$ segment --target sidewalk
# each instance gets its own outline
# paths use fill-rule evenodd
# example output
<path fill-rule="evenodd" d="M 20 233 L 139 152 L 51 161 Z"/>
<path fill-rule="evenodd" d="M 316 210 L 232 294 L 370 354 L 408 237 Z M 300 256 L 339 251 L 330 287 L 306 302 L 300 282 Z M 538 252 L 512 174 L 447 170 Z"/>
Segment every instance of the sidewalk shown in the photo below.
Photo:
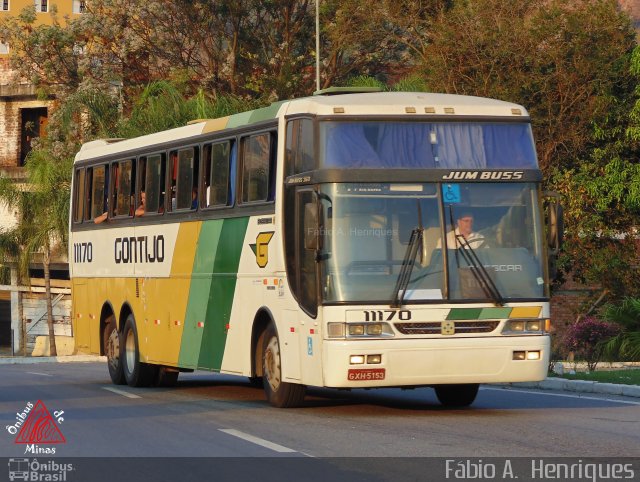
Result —
<path fill-rule="evenodd" d="M 592 393 L 614 395 L 618 395 L 630 397 L 640 398 L 640 386 L 608 383 L 602 383 L 593 381 L 575 380 L 569 380 L 556 377 L 549 377 L 542 381 L 538 382 L 524 382 L 504 384 L 497 384 L 504 386 L 511 386 L 515 388 L 526 388 L 584 393 Z"/>
<path fill-rule="evenodd" d="M 25 364 L 52 363 L 56 362 L 59 363 L 82 362 L 106 362 L 106 357 L 94 355 L 67 355 L 69 356 L 46 357 L 27 357 L 17 356 L 13 357 L 9 356 L 0 356 L 0 365 Z"/>

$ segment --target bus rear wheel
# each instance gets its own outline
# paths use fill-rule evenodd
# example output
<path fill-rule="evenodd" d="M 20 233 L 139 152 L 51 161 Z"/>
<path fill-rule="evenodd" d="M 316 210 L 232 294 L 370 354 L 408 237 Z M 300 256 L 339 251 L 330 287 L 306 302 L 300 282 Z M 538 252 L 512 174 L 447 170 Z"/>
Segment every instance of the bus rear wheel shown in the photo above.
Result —
<path fill-rule="evenodd" d="M 113 384 L 122 385 L 126 383 L 123 370 L 121 357 L 120 356 L 120 337 L 116 327 L 115 318 L 111 315 L 106 321 L 103 333 L 103 343 L 104 355 L 107 357 L 108 371 Z"/>
<path fill-rule="evenodd" d="M 264 337 L 263 354 L 263 368 L 264 388 L 267 399 L 273 406 L 280 408 L 287 408 L 299 406 L 302 402 L 305 395 L 306 387 L 303 385 L 288 383 L 282 381 L 282 370 L 279 340 L 275 327 L 271 324 L 267 329 Z"/>
<path fill-rule="evenodd" d="M 442 405 L 449 407 L 465 407 L 470 405 L 475 401 L 479 388 L 479 384 L 457 384 L 455 385 L 440 385 L 435 387 L 436 396 Z"/>
<path fill-rule="evenodd" d="M 157 371 L 157 366 L 147 364 L 140 361 L 140 352 L 137 331 L 134 318 L 131 313 L 127 318 L 123 332 L 121 354 L 124 377 L 129 386 L 138 387 L 150 386 L 155 380 Z"/>

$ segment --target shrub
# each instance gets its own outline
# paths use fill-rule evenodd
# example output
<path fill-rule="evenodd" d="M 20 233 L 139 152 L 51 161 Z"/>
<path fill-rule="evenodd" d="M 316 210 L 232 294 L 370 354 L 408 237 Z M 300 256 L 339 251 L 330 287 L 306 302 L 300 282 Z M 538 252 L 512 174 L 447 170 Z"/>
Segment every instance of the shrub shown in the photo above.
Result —
<path fill-rule="evenodd" d="M 586 361 L 587 365 L 589 371 L 594 371 L 603 354 L 603 344 L 612 338 L 618 335 L 620 331 L 620 327 L 615 324 L 600 320 L 594 317 L 585 317 L 574 324 L 569 326 L 564 338 L 564 343 L 567 350 L 574 352 L 576 358 Z"/>

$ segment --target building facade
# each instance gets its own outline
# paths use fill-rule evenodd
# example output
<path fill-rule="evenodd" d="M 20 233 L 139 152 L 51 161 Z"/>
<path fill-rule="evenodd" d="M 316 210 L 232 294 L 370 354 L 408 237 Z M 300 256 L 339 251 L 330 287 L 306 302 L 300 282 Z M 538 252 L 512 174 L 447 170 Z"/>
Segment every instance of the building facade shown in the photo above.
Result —
<path fill-rule="evenodd" d="M 0 176 L 20 182 L 25 179 L 24 164 L 33 139 L 46 135 L 47 121 L 52 101 L 39 99 L 35 87 L 12 70 L 10 62 L 11 45 L 0 38 Z M 11 274 L 0 281 L 0 355 L 19 351 L 25 337 L 27 355 L 33 352 L 38 337 L 46 334 L 46 308 L 40 274 L 35 265 L 30 287 L 18 287 L 15 267 L 8 263 Z M 84 0 L 0 0 L 0 21 L 9 17 L 17 17 L 24 8 L 32 8 L 36 11 L 36 25 L 50 25 L 54 22 L 51 14 L 54 9 L 58 19 L 72 18 L 84 12 Z M 54 317 L 56 335 L 70 336 L 70 296 L 66 294 L 68 283 L 63 279 L 69 275 L 65 259 L 54 260 L 52 268 L 61 280 L 55 280 Z M 15 223 L 17 214 L 0 204 L 0 230 L 10 229 Z M 24 323 L 18 317 L 18 290 L 21 290 L 24 310 Z"/>

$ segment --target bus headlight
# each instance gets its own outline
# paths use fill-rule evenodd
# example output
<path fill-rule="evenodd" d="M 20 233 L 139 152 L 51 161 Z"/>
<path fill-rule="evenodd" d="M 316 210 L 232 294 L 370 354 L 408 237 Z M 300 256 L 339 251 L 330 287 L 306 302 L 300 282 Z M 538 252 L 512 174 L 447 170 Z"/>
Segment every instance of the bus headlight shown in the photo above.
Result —
<path fill-rule="evenodd" d="M 542 324 L 541 320 L 533 320 L 535 321 L 530 321 L 526 322 L 526 330 L 529 331 L 541 331 L 542 325 Z"/>
<path fill-rule="evenodd" d="M 327 324 L 327 336 L 330 338 L 345 338 L 345 323 L 339 322 L 331 322 Z"/>
<path fill-rule="evenodd" d="M 393 337 L 394 333 L 393 330 L 389 324 L 384 322 L 380 323 L 369 323 L 363 322 L 353 323 L 329 322 L 327 325 L 327 338 L 373 338 Z"/>
<path fill-rule="evenodd" d="M 507 321 L 502 332 L 504 334 L 542 334 L 548 332 L 550 324 L 548 319 L 535 319 L 523 320 L 513 319 Z"/>
<path fill-rule="evenodd" d="M 349 336 L 363 336 L 365 333 L 365 329 L 363 324 L 349 324 L 348 327 L 348 332 Z"/>
<path fill-rule="evenodd" d="M 382 324 L 376 323 L 377 324 L 372 324 L 366 325 L 366 331 L 367 335 L 376 336 L 380 336 L 383 332 L 382 328 Z"/>

